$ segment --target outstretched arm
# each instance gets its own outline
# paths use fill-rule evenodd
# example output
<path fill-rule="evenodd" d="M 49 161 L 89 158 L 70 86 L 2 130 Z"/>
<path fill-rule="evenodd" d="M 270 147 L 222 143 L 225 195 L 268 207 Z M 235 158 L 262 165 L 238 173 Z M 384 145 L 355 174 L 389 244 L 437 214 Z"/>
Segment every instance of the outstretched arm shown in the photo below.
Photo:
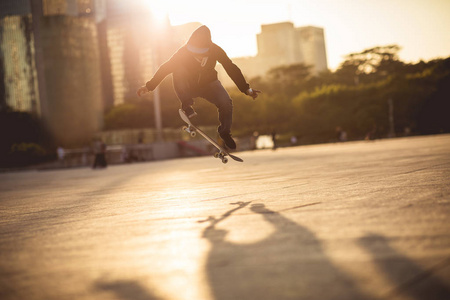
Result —
<path fill-rule="evenodd" d="M 174 65 L 171 58 L 170 60 L 162 64 L 158 69 L 151 80 L 137 90 L 137 94 L 139 97 L 149 92 L 154 90 L 161 82 L 166 76 L 173 72 L 173 67 Z"/>
<path fill-rule="evenodd" d="M 248 83 L 246 81 L 241 71 L 237 65 L 235 65 L 227 55 L 223 49 L 216 45 L 215 45 L 217 48 L 218 57 L 217 55 L 217 59 L 219 63 L 221 63 L 228 75 L 233 81 L 241 92 L 246 94 L 250 87 Z"/>
<path fill-rule="evenodd" d="M 218 60 L 222 65 L 227 73 L 230 77 L 235 83 L 239 90 L 247 95 L 251 96 L 254 99 L 258 97 L 258 95 L 261 91 L 254 89 L 250 88 L 249 84 L 246 81 L 239 67 L 235 65 L 227 55 L 224 50 L 217 46 L 219 51 Z"/>

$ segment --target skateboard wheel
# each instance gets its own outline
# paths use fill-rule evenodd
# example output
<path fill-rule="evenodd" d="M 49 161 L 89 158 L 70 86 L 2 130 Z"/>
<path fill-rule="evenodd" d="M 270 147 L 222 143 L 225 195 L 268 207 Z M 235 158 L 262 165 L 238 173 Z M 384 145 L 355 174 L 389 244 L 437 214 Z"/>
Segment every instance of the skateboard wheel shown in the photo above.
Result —
<path fill-rule="evenodd" d="M 222 158 L 222 163 L 226 164 L 228 161 L 229 160 L 225 157 Z"/>
<path fill-rule="evenodd" d="M 217 151 L 214 155 L 215 158 L 219 158 L 219 153 Z"/>
<path fill-rule="evenodd" d="M 197 136 L 196 135 L 196 133 L 197 132 L 194 131 L 190 132 L 190 136 L 193 137 Z"/>

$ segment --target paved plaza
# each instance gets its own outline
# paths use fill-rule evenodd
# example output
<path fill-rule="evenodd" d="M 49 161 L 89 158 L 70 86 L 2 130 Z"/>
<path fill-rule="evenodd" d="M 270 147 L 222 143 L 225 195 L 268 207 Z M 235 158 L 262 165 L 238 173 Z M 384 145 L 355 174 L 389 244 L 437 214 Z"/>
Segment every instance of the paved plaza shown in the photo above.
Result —
<path fill-rule="evenodd" d="M 223 164 L 212 156 L 112 166 L 104 170 L 84 168 L 47 171 L 29 171 L 0 173 L 0 299 L 54 300 L 75 299 L 161 300 L 284 299 L 325 300 L 330 299 L 450 299 L 450 135 L 431 136 L 304 146 L 237 153 L 246 162 Z"/>

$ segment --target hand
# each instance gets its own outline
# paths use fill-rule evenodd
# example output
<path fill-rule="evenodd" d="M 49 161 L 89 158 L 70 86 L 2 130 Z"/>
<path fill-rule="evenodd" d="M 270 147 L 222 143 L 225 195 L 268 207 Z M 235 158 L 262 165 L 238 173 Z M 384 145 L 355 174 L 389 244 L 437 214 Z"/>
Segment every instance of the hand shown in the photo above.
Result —
<path fill-rule="evenodd" d="M 259 90 L 254 89 L 250 88 L 249 88 L 246 93 L 246 94 L 250 96 L 254 99 L 256 99 L 257 98 L 259 93 L 261 93 L 261 91 Z"/>
<path fill-rule="evenodd" d="M 149 91 L 146 86 L 144 86 L 140 87 L 137 91 L 137 95 L 140 97 L 144 94 L 148 93 Z"/>

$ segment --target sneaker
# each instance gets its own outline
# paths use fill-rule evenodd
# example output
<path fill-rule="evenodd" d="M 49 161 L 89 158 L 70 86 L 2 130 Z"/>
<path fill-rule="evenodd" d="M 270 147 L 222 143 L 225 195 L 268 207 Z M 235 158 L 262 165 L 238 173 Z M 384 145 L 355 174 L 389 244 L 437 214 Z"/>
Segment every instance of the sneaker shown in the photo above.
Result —
<path fill-rule="evenodd" d="M 183 106 L 182 109 L 184 112 L 188 117 L 188 118 L 192 118 L 196 116 L 197 116 L 197 114 L 193 108 L 192 106 Z"/>
<path fill-rule="evenodd" d="M 220 136 L 225 143 L 226 146 L 231 149 L 236 149 L 236 144 L 231 135 L 232 134 L 226 133 L 221 133 Z"/>

